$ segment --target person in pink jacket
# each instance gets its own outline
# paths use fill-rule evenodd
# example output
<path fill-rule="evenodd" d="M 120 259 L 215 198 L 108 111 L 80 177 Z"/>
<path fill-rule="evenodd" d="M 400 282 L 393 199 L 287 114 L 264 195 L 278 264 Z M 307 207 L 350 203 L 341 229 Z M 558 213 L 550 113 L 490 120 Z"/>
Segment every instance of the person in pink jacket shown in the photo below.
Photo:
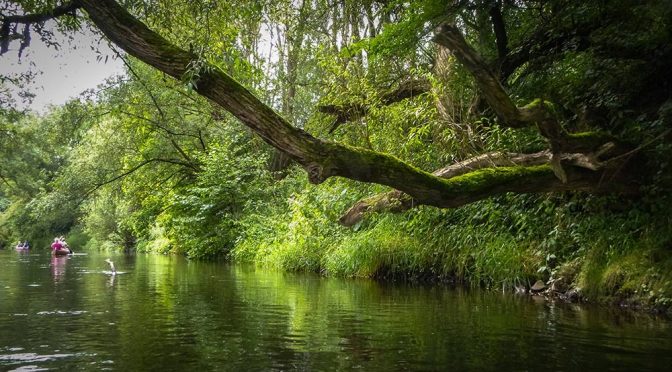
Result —
<path fill-rule="evenodd" d="M 62 249 L 63 245 L 63 244 L 58 238 L 54 238 L 54 241 L 51 245 L 52 250 L 55 251 Z"/>

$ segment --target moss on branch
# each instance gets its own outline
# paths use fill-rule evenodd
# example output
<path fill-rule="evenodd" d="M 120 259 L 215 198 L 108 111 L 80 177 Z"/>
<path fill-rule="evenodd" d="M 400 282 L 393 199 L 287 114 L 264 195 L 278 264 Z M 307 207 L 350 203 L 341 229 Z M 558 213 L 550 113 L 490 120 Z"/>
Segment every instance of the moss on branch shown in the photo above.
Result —
<path fill-rule="evenodd" d="M 553 175 L 552 168 L 548 165 L 537 165 L 535 166 L 517 166 L 505 167 L 487 168 L 481 169 L 448 179 L 442 180 L 446 185 L 457 193 L 468 192 L 479 192 L 496 187 L 500 187 L 505 184 L 518 183 L 522 180 L 530 181 L 530 177 L 536 177 L 546 175 Z"/>

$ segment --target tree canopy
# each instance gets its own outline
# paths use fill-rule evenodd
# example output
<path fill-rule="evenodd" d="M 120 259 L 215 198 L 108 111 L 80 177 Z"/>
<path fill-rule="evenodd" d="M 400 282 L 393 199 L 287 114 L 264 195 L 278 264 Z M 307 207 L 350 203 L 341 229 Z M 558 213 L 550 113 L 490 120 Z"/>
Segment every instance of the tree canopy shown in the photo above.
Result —
<path fill-rule="evenodd" d="M 415 203 L 446 207 L 459 205 L 497 193 L 509 191 L 525 192 L 582 189 L 627 191 L 640 178 L 622 170 L 632 149 L 607 132 L 612 128 L 582 121 L 586 112 L 608 109 L 609 102 L 595 101 L 596 108 L 585 98 L 581 106 L 565 100 L 552 90 L 536 92 L 539 97 L 529 96 L 527 105 L 516 106 L 514 99 L 526 101 L 524 95 L 512 96 L 503 86 L 508 85 L 511 91 L 540 75 L 559 75 L 558 81 L 563 79 L 562 63 L 571 58 L 578 59 L 591 57 L 585 72 L 602 75 L 602 84 L 618 84 L 594 69 L 612 59 L 626 73 L 636 65 L 647 65 L 645 48 L 665 53 L 665 37 L 654 32 L 635 36 L 641 42 L 629 50 L 627 41 L 604 35 L 618 27 L 621 35 L 631 22 L 623 12 L 627 4 L 612 1 L 602 4 L 566 6 L 562 2 L 543 4 L 520 2 L 458 2 L 446 5 L 430 2 L 418 2 L 399 12 L 400 20 L 369 40 L 372 62 L 376 57 L 376 49 L 392 49 L 383 45 L 391 39 L 424 47 L 423 33 L 434 34 L 435 49 L 447 48 L 464 70 L 474 78 L 477 95 L 486 103 L 497 126 L 513 128 L 536 127 L 547 142 L 552 155 L 548 165 L 484 167 L 448 180 L 418 169 L 399 159 L 365 148 L 356 148 L 313 136 L 290 122 L 226 72 L 228 61 L 240 62 L 239 51 L 231 52 L 236 42 L 243 42 L 242 32 L 236 35 L 235 21 L 222 14 L 227 6 L 201 3 L 186 6 L 185 12 L 194 12 L 174 23 L 166 23 L 172 16 L 162 12 L 167 3 L 151 9 L 148 5 L 131 6 L 128 10 L 114 1 L 82 2 L 58 4 L 42 4 L 43 13 L 4 16 L 5 44 L 11 35 L 7 30 L 11 25 L 24 24 L 26 28 L 45 19 L 74 14 L 78 8 L 84 9 L 92 23 L 114 43 L 136 58 L 175 78 L 186 81 L 199 93 L 225 109 L 269 143 L 305 168 L 312 182 L 319 183 L 334 175 L 391 186 L 410 195 Z M 220 25 L 216 35 L 199 36 L 192 31 L 189 36 L 173 36 L 171 26 L 183 22 L 189 25 L 204 16 L 208 27 L 210 16 Z M 632 6 L 639 18 L 663 21 L 659 16 L 670 11 L 661 4 L 661 12 L 656 12 L 656 6 Z M 610 92 L 624 113 L 624 105 L 645 94 L 630 86 L 627 92 Z M 217 59 L 210 57 L 210 47 L 197 45 L 203 37 L 229 43 Z M 639 80 L 658 79 L 663 86 L 669 83 L 668 68 L 653 66 Z M 507 27 L 505 15 L 513 20 L 524 19 L 529 30 L 518 35 Z M 463 36 L 468 31 L 483 44 L 489 36 L 494 42 L 479 53 Z M 253 6 L 240 14 L 253 21 L 274 9 L 257 9 Z M 355 44 L 344 44 L 346 50 L 362 48 L 361 33 L 349 30 Z M 363 52 L 348 52 L 353 63 L 364 71 Z M 367 20 L 373 36 L 384 17 L 372 16 Z M 296 26 L 297 35 L 286 35 L 290 45 L 293 37 L 304 38 L 306 21 Z M 665 101 L 656 94 L 657 102 L 647 102 L 654 116 Z M 299 17 L 307 18 L 305 7 L 320 7 L 320 3 L 302 3 L 298 10 Z M 296 56 L 288 56 L 288 70 L 296 69 Z M 532 24 L 532 18 L 553 19 L 552 23 Z M 298 53 L 299 44 L 285 47 L 284 52 Z M 149 24 L 166 33 L 164 37 L 142 22 L 142 17 Z M 605 178 L 619 178 L 617 182 L 600 182 Z M 294 71 L 283 71 L 291 82 Z M 357 5 L 370 10 L 375 3 Z M 356 16 L 363 14 L 361 8 L 354 11 Z M 602 121 L 615 123 L 613 119 L 605 117 Z M 359 19 L 350 26 L 359 28 Z M 621 55 L 608 55 L 617 49 Z M 661 25 L 659 33 L 664 34 L 665 26 Z M 190 45 L 188 50 L 179 45 Z M 549 45 L 549 39 L 558 39 Z"/>

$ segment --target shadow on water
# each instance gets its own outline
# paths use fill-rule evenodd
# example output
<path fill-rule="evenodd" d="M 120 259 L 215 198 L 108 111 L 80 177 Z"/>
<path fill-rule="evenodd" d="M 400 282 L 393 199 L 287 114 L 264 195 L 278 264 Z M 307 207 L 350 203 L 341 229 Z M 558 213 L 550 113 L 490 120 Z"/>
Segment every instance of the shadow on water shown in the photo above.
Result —
<path fill-rule="evenodd" d="M 109 256 L 95 253 L 52 258 L 47 252 L 35 252 L 25 255 L 0 250 L 0 370 L 51 368 L 57 369 L 170 370 L 261 370 L 286 369 L 337 370 L 361 368 L 367 370 L 466 370 L 523 369 L 666 370 L 672 363 L 672 323 L 645 315 L 580 306 L 551 303 L 543 300 L 497 293 L 359 280 L 343 280 L 285 273 L 251 267 L 188 261 L 178 257 L 150 256 L 113 256 L 116 276 L 105 261 Z"/>

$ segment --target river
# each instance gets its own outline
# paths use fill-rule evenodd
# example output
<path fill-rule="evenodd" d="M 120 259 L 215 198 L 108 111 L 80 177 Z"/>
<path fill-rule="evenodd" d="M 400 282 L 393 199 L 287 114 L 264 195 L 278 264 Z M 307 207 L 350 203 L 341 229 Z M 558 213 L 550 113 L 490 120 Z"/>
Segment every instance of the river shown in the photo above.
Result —
<path fill-rule="evenodd" d="M 56 259 L 44 252 L 24 254 L 10 250 L 0 252 L 0 370 L 219 370 L 343 370 L 360 369 L 368 371 L 418 370 L 666 370 L 672 365 L 672 322 L 644 314 L 597 307 L 552 303 L 539 298 L 483 291 L 468 291 L 440 286 L 426 286 L 358 280 L 343 280 L 221 263 L 189 261 L 183 258 L 152 255 L 112 256 L 94 252 Z M 111 275 L 105 261 L 110 256 L 117 267 L 118 275 Z"/>

